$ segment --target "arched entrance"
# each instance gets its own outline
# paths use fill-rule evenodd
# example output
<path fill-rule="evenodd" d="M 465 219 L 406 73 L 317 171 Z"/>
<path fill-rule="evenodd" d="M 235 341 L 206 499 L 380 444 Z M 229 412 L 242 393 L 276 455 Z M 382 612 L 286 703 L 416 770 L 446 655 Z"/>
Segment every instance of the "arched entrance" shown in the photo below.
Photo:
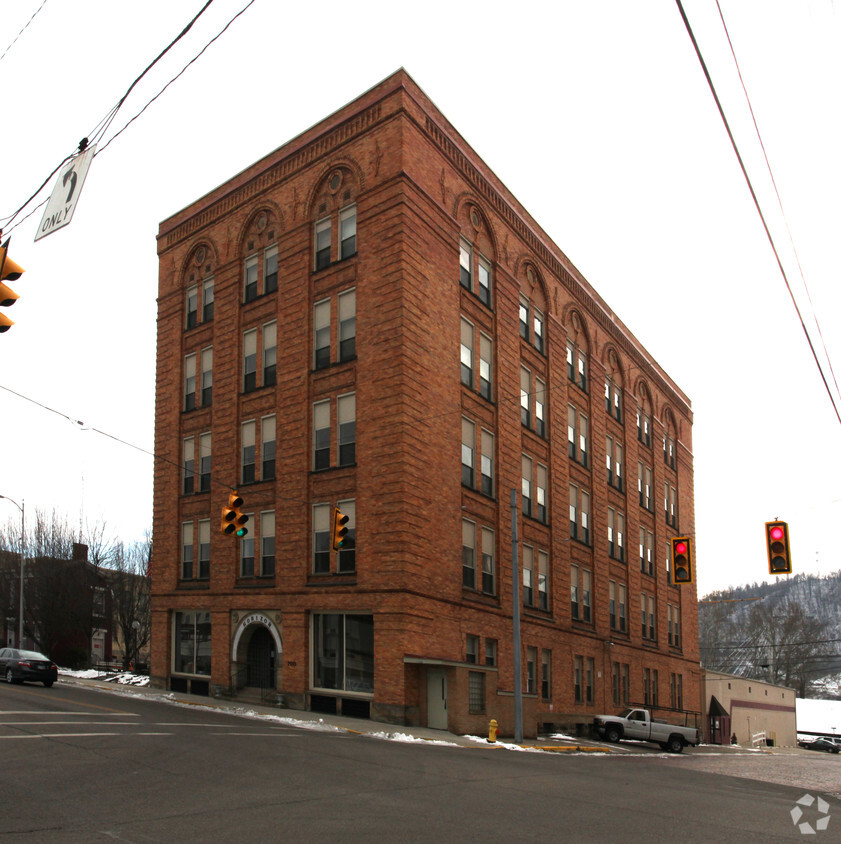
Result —
<path fill-rule="evenodd" d="M 274 639 L 266 628 L 261 626 L 256 626 L 248 642 L 246 660 L 246 686 L 267 689 L 276 689 L 276 652 Z"/>
<path fill-rule="evenodd" d="M 235 693 L 246 688 L 258 689 L 264 692 L 280 689 L 280 672 L 282 648 L 280 632 L 271 617 L 267 613 L 256 612 L 247 615 L 240 620 L 235 629 L 232 646 L 231 661 L 232 689 Z"/>

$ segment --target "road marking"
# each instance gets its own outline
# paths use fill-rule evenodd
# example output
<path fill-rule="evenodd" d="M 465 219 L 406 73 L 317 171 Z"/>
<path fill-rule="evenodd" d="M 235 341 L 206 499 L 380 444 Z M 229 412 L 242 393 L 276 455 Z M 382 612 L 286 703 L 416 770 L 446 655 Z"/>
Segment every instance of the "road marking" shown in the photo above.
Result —
<path fill-rule="evenodd" d="M 126 733 L 106 732 L 82 732 L 78 733 L 51 733 L 31 734 L 0 736 L 0 740 L 10 739 L 47 738 L 71 738 L 94 737 L 125 737 Z M 172 735 L 172 733 L 166 732 L 157 732 L 155 733 L 136 733 L 136 735 L 165 736 Z"/>

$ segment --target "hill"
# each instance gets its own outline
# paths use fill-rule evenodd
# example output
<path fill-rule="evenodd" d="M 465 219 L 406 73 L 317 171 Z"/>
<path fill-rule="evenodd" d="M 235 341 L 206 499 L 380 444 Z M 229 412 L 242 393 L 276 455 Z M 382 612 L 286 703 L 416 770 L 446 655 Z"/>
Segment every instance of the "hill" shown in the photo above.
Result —
<path fill-rule="evenodd" d="M 712 593 L 699 600 L 699 628 L 701 663 L 707 668 L 796 688 L 798 697 L 841 699 L 841 571 L 823 577 L 801 574 Z"/>

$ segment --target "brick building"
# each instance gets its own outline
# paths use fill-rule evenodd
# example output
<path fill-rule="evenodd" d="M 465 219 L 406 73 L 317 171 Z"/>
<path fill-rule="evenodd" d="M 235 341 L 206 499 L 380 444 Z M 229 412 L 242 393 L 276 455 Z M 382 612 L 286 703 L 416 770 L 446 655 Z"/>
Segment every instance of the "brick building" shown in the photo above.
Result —
<path fill-rule="evenodd" d="M 546 723 L 573 728 L 595 712 L 646 703 L 664 715 L 693 720 L 700 709 L 695 586 L 672 587 L 668 578 L 669 537 L 694 532 L 690 401 L 406 73 L 402 70 L 161 224 L 158 241 L 160 259 L 153 578 L 152 683 L 201 693 L 238 694 L 243 687 L 275 690 L 285 705 L 482 733 L 493 716 L 505 734 L 513 729 L 512 560 L 512 489 L 516 491 L 525 734 Z M 243 541 L 220 532 L 220 513 L 234 487 L 243 497 L 251 531 Z M 349 514 L 350 539 L 339 553 L 330 550 L 332 510 Z"/>

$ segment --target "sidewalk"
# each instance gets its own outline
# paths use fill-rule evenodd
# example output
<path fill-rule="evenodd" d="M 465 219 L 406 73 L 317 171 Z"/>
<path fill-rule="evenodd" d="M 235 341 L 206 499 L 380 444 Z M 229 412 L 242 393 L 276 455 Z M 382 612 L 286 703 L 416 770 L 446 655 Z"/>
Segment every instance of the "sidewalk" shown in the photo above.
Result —
<path fill-rule="evenodd" d="M 287 709 L 234 699 L 216 698 L 151 688 L 147 686 L 116 683 L 101 679 L 89 679 L 59 674 L 59 684 L 80 685 L 127 697 L 142 697 L 170 704 L 205 708 L 243 717 L 259 718 L 306 729 L 337 730 L 389 740 L 411 742 L 415 741 L 477 749 L 537 750 L 555 752 L 585 752 L 610 753 L 608 748 L 577 743 L 572 740 L 568 743 L 552 740 L 535 739 L 526 741 L 521 745 L 514 744 L 510 738 L 502 738 L 490 744 L 485 736 L 456 735 L 447 731 L 417 726 L 407 726 L 310 711 Z"/>

